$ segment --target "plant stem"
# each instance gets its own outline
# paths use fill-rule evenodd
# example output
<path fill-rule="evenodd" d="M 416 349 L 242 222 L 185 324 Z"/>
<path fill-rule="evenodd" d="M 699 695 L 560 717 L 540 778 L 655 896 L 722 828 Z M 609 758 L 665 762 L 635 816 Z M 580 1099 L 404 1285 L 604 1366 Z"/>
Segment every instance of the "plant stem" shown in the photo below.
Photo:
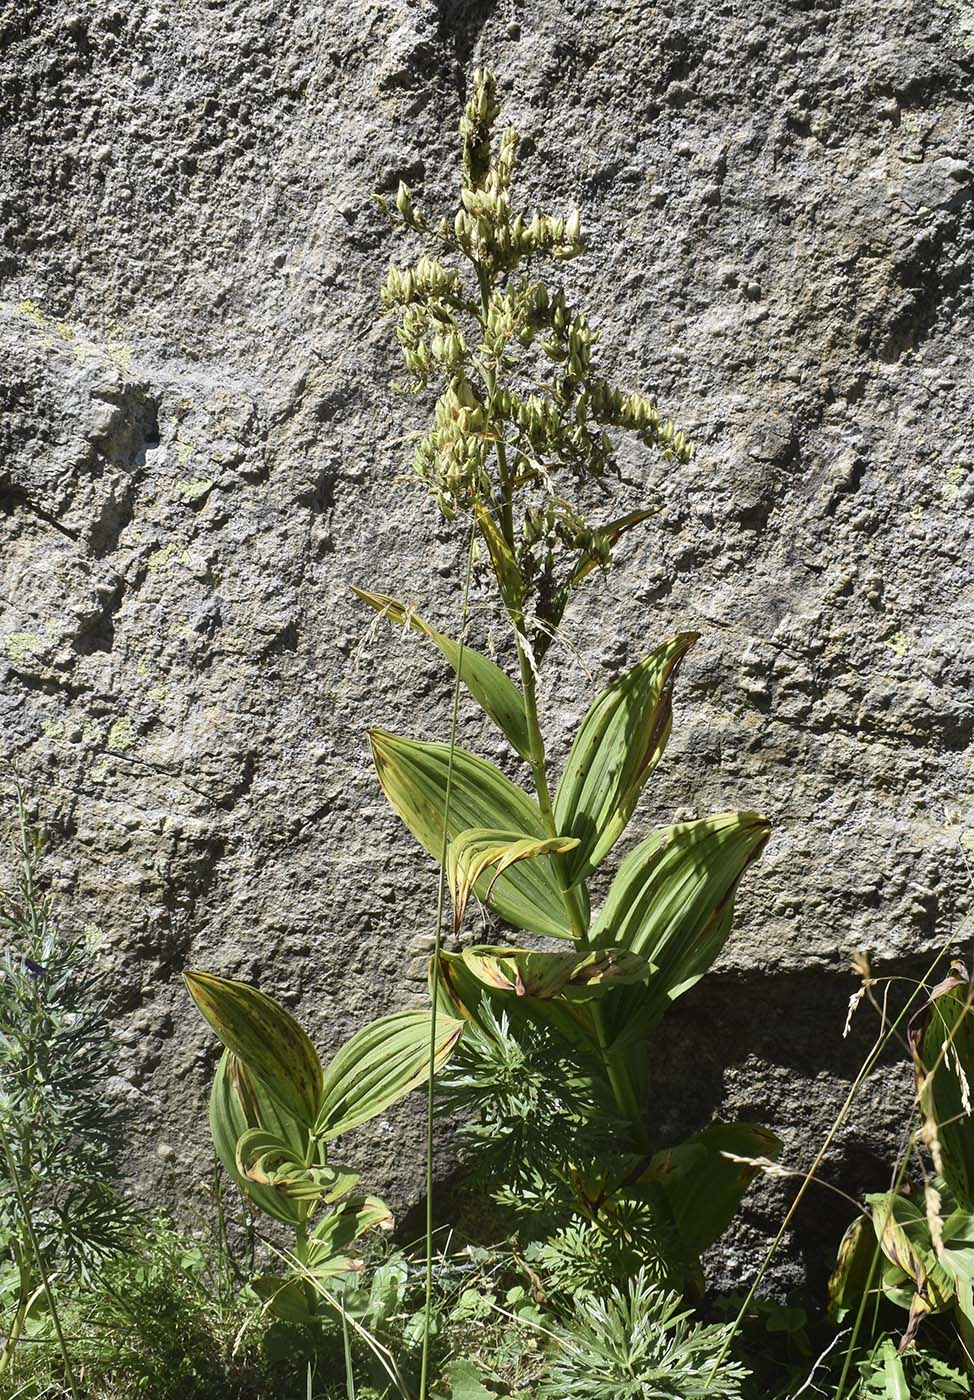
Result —
<path fill-rule="evenodd" d="M 31 1290 L 27 1262 L 25 1256 L 26 1252 L 22 1243 L 17 1248 L 16 1244 L 14 1250 L 19 1279 L 18 1300 L 15 1315 L 4 1341 L 3 1349 L 0 1353 L 0 1377 L 2 1377 L 11 1363 L 25 1323 L 27 1308 Z"/>
<path fill-rule="evenodd" d="M 546 832 L 553 837 L 559 835 L 552 805 L 544 741 L 540 726 L 536 688 L 536 677 L 522 611 L 511 604 L 500 588 L 501 598 L 513 626 L 530 746 L 530 763 L 535 791 Z M 648 1146 L 640 1106 L 626 1065 L 615 1058 L 609 1049 L 604 1013 L 598 1003 L 592 1002 L 589 1009 L 601 1059 L 619 1111 L 630 1121 L 641 1146 Z M 576 946 L 581 950 L 589 949 L 588 926 L 575 886 L 568 880 L 565 857 L 554 853 L 550 858 L 557 877 L 564 907 Z M 502 533 L 509 548 L 514 552 L 513 491 L 507 460 L 506 443 L 497 441 L 496 450 L 500 488 L 500 517 Z M 472 259 L 481 295 L 482 323 L 485 330 L 492 287 L 488 273 L 480 263 Z M 488 400 L 497 392 L 496 370 L 484 366 L 483 377 Z"/>
<path fill-rule="evenodd" d="M 531 768 L 540 810 L 548 835 L 559 836 L 551 799 L 544 742 L 540 726 L 534 670 L 526 649 L 529 644 L 523 632 L 523 617 L 508 610 L 514 630 L 529 738 L 531 743 Z M 618 1108 L 631 1125 L 641 1147 L 648 1146 L 639 1102 L 626 1065 L 615 1057 L 609 1048 L 603 1008 L 594 1000 L 588 1007 L 602 1062 Z M 553 854 L 551 858 L 557 877 L 565 909 L 577 947 L 581 950 L 589 949 L 588 928 L 576 890 L 569 882 L 564 855 Z M 503 444 L 498 444 L 499 459 L 503 454 Z"/>
<path fill-rule="evenodd" d="M 67 1382 L 73 1400 L 80 1400 L 72 1365 L 53 1292 L 33 1226 L 29 1206 L 24 1193 L 21 1177 L 11 1150 L 5 1126 L 0 1115 L 0 1141 L 11 1177 L 23 1225 L 48 1302 L 64 1365 Z"/>
<path fill-rule="evenodd" d="M 449 820 L 458 722 L 461 679 L 473 568 L 475 533 L 471 524 L 468 548 L 458 652 L 452 704 L 449 752 L 440 857 L 431 981 L 431 1007 L 429 1053 L 429 1072 L 427 1084 L 426 1161 L 426 1199 L 424 1309 L 419 1400 L 426 1400 L 429 1378 L 429 1360 L 432 1308 L 433 1262 L 433 1196 L 434 1100 L 437 1017 L 443 922 L 446 887 L 446 858 L 449 841 Z"/>

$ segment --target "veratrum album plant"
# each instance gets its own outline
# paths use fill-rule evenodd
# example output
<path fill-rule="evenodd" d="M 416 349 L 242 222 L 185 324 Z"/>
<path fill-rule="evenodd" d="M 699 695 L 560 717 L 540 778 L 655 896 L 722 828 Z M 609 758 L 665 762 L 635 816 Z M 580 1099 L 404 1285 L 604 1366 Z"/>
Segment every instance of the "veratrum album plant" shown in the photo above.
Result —
<path fill-rule="evenodd" d="M 274 1315 L 289 1323 L 310 1324 L 320 1312 L 321 1289 L 331 1280 L 357 1267 L 346 1251 L 365 1231 L 392 1224 L 388 1207 L 379 1198 L 357 1194 L 358 1175 L 330 1159 L 329 1143 L 386 1111 L 449 1057 L 463 1028 L 458 1020 L 440 1017 L 431 1046 L 431 1012 L 412 1009 L 378 1019 L 355 1034 L 324 1068 L 306 1032 L 279 1003 L 251 985 L 192 970 L 183 975 L 196 1006 L 225 1047 L 210 1096 L 210 1127 L 220 1162 L 252 1206 L 293 1230 L 289 1279 L 267 1275 L 251 1282 Z"/>
<path fill-rule="evenodd" d="M 472 553 L 487 563 L 512 633 L 518 674 L 509 674 L 466 642 L 443 634 L 401 601 L 383 593 L 355 590 L 376 611 L 432 641 L 525 766 L 530 792 L 489 762 L 457 746 L 371 730 L 376 771 L 387 798 L 421 845 L 441 864 L 453 901 L 453 928 L 459 939 L 473 896 L 515 932 L 498 943 L 435 953 L 429 970 L 436 1012 L 466 1022 L 485 1049 L 465 1059 L 472 1094 L 482 1094 L 490 1058 L 509 1067 L 498 1017 L 515 1037 L 527 1028 L 560 1042 L 566 1062 L 584 1066 L 589 1082 L 574 1093 L 583 1119 L 609 1114 L 618 1123 L 614 1153 L 559 1165 L 582 1220 L 651 1212 L 655 1231 L 678 1239 L 668 1280 L 681 1291 L 699 1279 L 698 1254 L 724 1230 L 753 1173 L 746 1159 L 776 1154 L 774 1135 L 752 1124 L 719 1125 L 678 1146 L 662 1148 L 647 1127 L 648 1041 L 669 1006 L 708 970 L 729 936 L 737 882 L 768 841 L 769 824 L 754 811 L 729 812 L 656 830 L 625 857 L 597 914 L 592 912 L 587 884 L 623 834 L 670 737 L 674 683 L 697 634 L 682 632 L 666 639 L 594 699 L 579 728 L 563 772 L 551 771 L 537 695 L 538 672 L 574 592 L 598 569 L 608 567 L 616 541 L 654 513 L 652 507 L 593 522 L 572 502 L 573 491 L 605 486 L 618 470 L 611 430 L 625 429 L 677 468 L 692 457 L 687 437 L 646 397 L 610 384 L 596 368 L 597 332 L 545 271 L 584 252 L 580 217 L 518 212 L 511 192 L 519 137 L 509 128 L 494 141 L 499 108 L 493 75 L 477 71 L 461 123 L 462 167 L 459 209 L 438 218 L 424 210 L 404 183 L 384 212 L 425 247 L 416 263 L 390 269 L 382 289 L 382 303 L 396 319 L 410 392 L 438 386 L 432 426 L 416 447 L 413 466 L 444 516 L 467 524 Z M 545 951 L 518 939 L 521 933 L 557 942 Z"/>

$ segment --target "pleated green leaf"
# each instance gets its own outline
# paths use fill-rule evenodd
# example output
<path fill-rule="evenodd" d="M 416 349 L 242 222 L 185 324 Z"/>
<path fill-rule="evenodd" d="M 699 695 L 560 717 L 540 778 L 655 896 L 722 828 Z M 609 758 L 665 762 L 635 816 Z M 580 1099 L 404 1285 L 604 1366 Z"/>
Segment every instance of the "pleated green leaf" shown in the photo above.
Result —
<path fill-rule="evenodd" d="M 958 1204 L 968 1211 L 974 1211 L 974 1013 L 974 987 L 963 964 L 955 963 L 949 976 L 934 989 L 929 999 L 910 1021 L 909 1036 L 915 1064 L 921 1110 L 928 1123 L 928 1129 L 939 1140 L 943 1175 Z"/>
<path fill-rule="evenodd" d="M 215 1148 L 220 1161 L 241 1192 L 261 1210 L 274 1218 L 292 1225 L 299 1223 L 307 1216 L 307 1206 L 284 1196 L 270 1187 L 258 1185 L 246 1179 L 238 1169 L 236 1155 L 237 1143 L 248 1130 L 263 1129 L 283 1141 L 302 1160 L 306 1159 L 309 1142 L 309 1131 L 283 1109 L 255 1077 L 251 1075 L 236 1057 L 225 1051 L 218 1065 L 209 1100 L 209 1120 Z"/>
<path fill-rule="evenodd" d="M 749 1185 L 760 1172 L 760 1161 L 774 1161 L 781 1150 L 781 1141 L 770 1131 L 757 1125 L 742 1124 L 717 1124 L 679 1145 L 655 1154 L 642 1180 L 662 1186 L 672 1209 L 675 1221 L 688 1251 L 696 1256 L 716 1241 L 728 1227 Z"/>
<path fill-rule="evenodd" d="M 335 1210 L 322 1217 L 309 1236 L 308 1265 L 315 1278 L 322 1280 L 351 1269 L 361 1269 L 361 1261 L 351 1261 L 342 1253 L 361 1235 L 374 1228 L 390 1230 L 394 1227 L 394 1219 L 386 1203 L 377 1197 L 358 1197 L 344 1202 Z"/>
<path fill-rule="evenodd" d="M 550 838 L 526 837 L 518 833 L 487 828 L 475 827 L 461 832 L 450 843 L 447 853 L 447 879 L 453 901 L 455 930 L 459 930 L 471 895 L 479 883 L 483 901 L 489 905 L 496 883 L 510 867 L 522 861 L 550 854 L 565 854 L 578 844 L 576 840 L 562 837 Z"/>
<path fill-rule="evenodd" d="M 329 1140 L 347 1132 L 382 1113 L 426 1079 L 430 1068 L 430 1013 L 427 1009 L 394 1013 L 372 1022 L 354 1035 L 338 1052 L 325 1072 L 321 1109 L 315 1129 L 316 1136 Z M 439 1014 L 436 1026 L 436 1041 L 433 1065 L 436 1071 L 450 1058 L 462 1032 L 462 1022 Z"/>
<path fill-rule="evenodd" d="M 281 1321 L 302 1327 L 310 1326 L 313 1320 L 308 1289 L 300 1279 L 282 1279 L 273 1275 L 262 1275 L 250 1280 L 250 1286 L 263 1302 L 268 1313 Z"/>
<path fill-rule="evenodd" d="M 580 846 L 566 861 L 571 882 L 582 880 L 599 865 L 625 829 L 645 783 L 663 753 L 671 729 L 673 677 L 682 658 L 699 637 L 695 632 L 675 635 L 611 685 L 593 703 L 582 722 L 557 789 L 554 808 L 558 833 L 579 838 Z"/>
<path fill-rule="evenodd" d="M 625 948 L 641 956 L 657 968 L 645 987 L 621 994 L 612 1004 L 613 1034 L 625 1038 L 651 1028 L 670 1003 L 694 985 L 713 963 L 729 936 L 736 888 L 745 870 L 758 857 L 771 831 L 766 819 L 753 812 L 731 812 L 659 830 L 632 851 L 622 863 L 591 933 L 596 946 Z"/>
<path fill-rule="evenodd" d="M 252 985 L 197 971 L 183 973 L 184 980 L 199 1011 L 228 1050 L 238 1057 L 289 1114 L 308 1126 L 314 1122 L 321 1101 L 322 1067 L 313 1044 L 295 1019 L 272 998 Z"/>
<path fill-rule="evenodd" d="M 511 678 L 493 662 L 465 643 L 461 649 L 460 644 L 438 631 L 399 600 L 353 587 L 353 592 L 372 607 L 398 625 L 408 625 L 414 632 L 427 637 L 436 645 L 482 708 L 506 736 L 521 758 L 530 759 L 530 744 L 523 695 Z"/>
<path fill-rule="evenodd" d="M 423 847 L 438 861 L 441 852 L 450 752 L 449 746 L 405 739 L 380 730 L 370 730 L 370 737 L 377 773 L 387 799 Z M 465 830 L 476 827 L 516 833 L 534 840 L 548 839 L 538 804 L 490 763 L 459 748 L 454 749 L 447 842 L 452 842 Z M 475 890 L 501 918 L 518 928 L 565 939 L 573 936 L 564 906 L 559 879 L 550 856 L 541 856 L 512 866 L 493 883 L 489 900 L 485 900 L 489 876 L 482 876 Z"/>

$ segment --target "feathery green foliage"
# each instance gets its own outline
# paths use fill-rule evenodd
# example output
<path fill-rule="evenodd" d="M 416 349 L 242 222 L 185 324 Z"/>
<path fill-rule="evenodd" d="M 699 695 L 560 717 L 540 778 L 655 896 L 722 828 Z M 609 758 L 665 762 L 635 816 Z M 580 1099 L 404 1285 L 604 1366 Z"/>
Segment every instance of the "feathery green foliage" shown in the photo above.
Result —
<path fill-rule="evenodd" d="M 91 950 L 83 939 L 67 939 L 59 930 L 52 898 L 42 887 L 43 836 L 28 820 L 23 793 L 18 789 L 16 799 L 15 875 L 0 891 L 0 1248 L 12 1265 L 3 1293 L 8 1312 L 1 1329 L 0 1375 L 9 1370 L 32 1308 L 45 1294 L 48 1308 L 56 1309 L 50 1282 L 56 1271 L 66 1270 L 85 1281 L 126 1243 L 133 1212 L 113 1187 L 124 1109 L 107 1087 L 114 1070 L 112 1025 Z"/>
<path fill-rule="evenodd" d="M 563 1351 L 555 1360 L 538 1393 L 541 1400 L 699 1400 L 706 1396 L 721 1400 L 739 1400 L 746 1372 L 737 1362 L 727 1362 L 713 1379 L 709 1378 L 714 1357 L 723 1344 L 726 1328 L 694 1324 L 689 1312 L 680 1310 L 679 1295 L 662 1291 L 639 1272 L 624 1291 L 615 1288 L 604 1300 L 584 1295 L 578 1302 L 571 1327 L 559 1330 Z"/>

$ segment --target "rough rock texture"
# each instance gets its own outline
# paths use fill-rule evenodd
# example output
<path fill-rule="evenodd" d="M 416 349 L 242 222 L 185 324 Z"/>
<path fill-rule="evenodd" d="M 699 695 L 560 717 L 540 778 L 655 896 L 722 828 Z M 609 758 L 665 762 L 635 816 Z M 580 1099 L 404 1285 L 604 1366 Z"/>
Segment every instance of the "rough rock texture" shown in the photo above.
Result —
<path fill-rule="evenodd" d="M 452 191 L 464 69 L 475 60 L 493 64 L 524 139 L 523 198 L 582 209 L 592 248 L 564 277 L 602 331 L 605 364 L 692 428 L 699 455 L 686 470 L 627 456 L 664 512 L 571 612 L 571 636 L 589 670 L 553 657 L 547 685 L 557 753 L 596 687 L 675 627 L 704 633 L 682 674 L 672 743 L 632 830 L 731 805 L 763 808 L 777 833 L 742 894 L 737 932 L 718 973 L 679 1007 L 659 1058 L 660 1116 L 674 1133 L 720 1112 L 756 1116 L 783 1133 L 789 1163 L 807 1165 L 873 1035 L 864 1010 L 853 1038 L 842 1040 L 851 951 L 865 948 L 878 968 L 920 969 L 962 923 L 974 850 L 971 278 L 974 232 L 970 95 L 974 14 L 967 3 L 641 3 L 637 0 L 448 0 L 105 5 L 11 0 L 0 19 L 2 222 L 0 338 L 0 751 L 15 762 L 50 827 L 61 905 L 110 966 L 122 1030 L 117 1089 L 137 1104 L 142 1179 L 189 1189 L 208 1161 L 202 1104 L 215 1054 L 177 979 L 187 961 L 258 981 L 297 1008 L 325 1047 L 369 1016 L 418 995 L 417 956 L 430 929 L 433 870 L 386 807 L 366 759 L 366 721 L 429 737 L 446 731 L 445 672 L 419 642 L 376 633 L 345 588 L 350 580 L 413 599 L 445 627 L 456 614 L 458 542 L 401 472 L 424 405 L 391 398 L 392 332 L 376 319 L 376 281 L 405 249 L 369 200 L 404 176 L 431 205 Z M 828 1169 L 851 1190 L 881 1186 L 909 1102 L 906 1076 L 894 1067 L 858 1104 Z M 415 1197 L 420 1145 L 407 1108 L 373 1133 L 369 1183 L 402 1204 Z M 746 1277 L 782 1197 L 758 1193 L 721 1255 L 724 1278 Z M 820 1272 L 844 1223 L 844 1207 L 805 1211 L 791 1258 Z M 470 715 L 463 737 L 489 754 L 499 747 Z"/>

